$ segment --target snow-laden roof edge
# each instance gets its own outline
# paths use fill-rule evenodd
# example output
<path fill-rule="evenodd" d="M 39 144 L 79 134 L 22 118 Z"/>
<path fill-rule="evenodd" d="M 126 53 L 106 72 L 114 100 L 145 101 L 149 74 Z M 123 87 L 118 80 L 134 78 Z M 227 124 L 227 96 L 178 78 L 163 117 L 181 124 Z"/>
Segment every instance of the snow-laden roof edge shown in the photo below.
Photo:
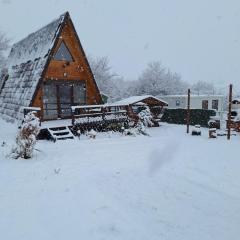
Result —
<path fill-rule="evenodd" d="M 152 98 L 158 101 L 162 102 L 167 105 L 169 104 L 165 101 L 159 98 L 155 97 L 151 95 L 144 95 L 142 96 L 132 96 L 121 100 L 113 103 L 115 104 L 119 104 L 119 105 L 123 104 L 130 105 L 135 103 L 140 102 L 148 98 Z"/>
<path fill-rule="evenodd" d="M 46 58 L 48 53 L 52 48 L 56 38 L 61 25 L 67 13 L 67 12 L 63 14 L 62 14 L 57 18 L 52 21 L 48 24 L 36 31 L 28 35 L 28 36 L 14 44 L 13 45 L 7 60 L 7 66 L 8 68 L 12 66 L 18 65 L 29 61 L 33 61 L 38 58 Z"/>

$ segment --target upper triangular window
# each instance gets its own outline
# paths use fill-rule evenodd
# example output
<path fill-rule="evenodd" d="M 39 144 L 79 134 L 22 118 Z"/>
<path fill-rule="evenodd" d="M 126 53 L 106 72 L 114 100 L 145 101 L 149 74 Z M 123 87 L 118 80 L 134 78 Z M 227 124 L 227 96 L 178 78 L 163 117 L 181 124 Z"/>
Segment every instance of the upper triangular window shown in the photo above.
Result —
<path fill-rule="evenodd" d="M 58 49 L 54 57 L 54 60 L 67 61 L 71 62 L 72 60 L 73 62 L 73 58 L 67 47 L 63 41 L 62 41 L 59 48 Z"/>

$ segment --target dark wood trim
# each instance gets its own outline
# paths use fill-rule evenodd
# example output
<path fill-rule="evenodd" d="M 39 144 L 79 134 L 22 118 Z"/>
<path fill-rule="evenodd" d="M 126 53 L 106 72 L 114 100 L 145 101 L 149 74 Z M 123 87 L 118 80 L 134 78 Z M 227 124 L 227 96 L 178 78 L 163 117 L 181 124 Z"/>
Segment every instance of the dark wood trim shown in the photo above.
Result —
<path fill-rule="evenodd" d="M 60 98 L 59 89 L 59 85 L 54 85 L 56 86 L 57 96 L 57 106 L 58 118 L 61 118 L 61 109 Z"/>
<path fill-rule="evenodd" d="M 73 106 L 74 102 L 74 89 L 73 85 L 69 85 L 72 87 L 70 88 L 71 94 L 71 106 Z"/>

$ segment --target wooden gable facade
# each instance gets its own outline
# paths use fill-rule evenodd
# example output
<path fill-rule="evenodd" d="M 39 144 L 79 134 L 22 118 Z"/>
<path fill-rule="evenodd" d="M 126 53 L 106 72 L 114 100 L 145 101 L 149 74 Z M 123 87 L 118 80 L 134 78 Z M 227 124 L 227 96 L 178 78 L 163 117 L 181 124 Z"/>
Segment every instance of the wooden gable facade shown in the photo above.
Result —
<path fill-rule="evenodd" d="M 102 104 L 102 99 L 87 59 L 79 39 L 69 14 L 68 12 L 45 27 L 30 35 L 25 39 L 14 45 L 9 57 L 10 62 L 14 63 L 8 65 L 9 72 L 4 77 L 2 90 L 0 88 L 0 114 L 7 115 L 12 118 L 16 118 L 21 119 L 23 115 L 23 107 L 37 107 L 41 109 L 41 121 L 67 118 L 71 118 L 71 106 L 78 105 L 86 105 Z M 20 69 L 20 74 L 16 78 L 16 71 L 13 69 Z M 17 57 L 17 61 L 12 60 Z M 45 36 L 49 33 L 49 37 Z"/>

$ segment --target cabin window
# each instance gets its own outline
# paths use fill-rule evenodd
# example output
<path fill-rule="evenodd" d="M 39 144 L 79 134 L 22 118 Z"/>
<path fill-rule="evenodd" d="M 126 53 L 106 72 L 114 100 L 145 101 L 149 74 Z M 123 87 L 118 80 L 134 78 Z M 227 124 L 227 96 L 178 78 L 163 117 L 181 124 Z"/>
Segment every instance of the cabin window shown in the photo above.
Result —
<path fill-rule="evenodd" d="M 79 84 L 74 84 L 73 90 L 74 100 L 74 105 L 82 105 L 86 104 L 86 87 L 85 83 L 81 84 L 77 83 Z"/>
<path fill-rule="evenodd" d="M 57 86 L 58 99 L 59 105 L 59 109 L 58 110 L 60 114 L 60 115 L 58 116 L 62 118 L 71 116 L 72 97 L 72 86 L 73 85 L 69 84 L 62 83 Z"/>
<path fill-rule="evenodd" d="M 58 112 L 57 95 L 57 90 L 55 85 L 53 84 L 44 84 L 43 89 L 43 104 L 44 118 L 47 119 L 57 118 L 58 116 Z"/>
<path fill-rule="evenodd" d="M 212 109 L 218 110 L 218 100 L 212 100 Z"/>
<path fill-rule="evenodd" d="M 207 110 L 208 108 L 208 100 L 202 100 L 202 109 L 203 109 Z"/>
<path fill-rule="evenodd" d="M 63 42 L 65 41 L 62 41 L 59 48 L 58 49 L 54 57 L 54 60 L 65 61 L 72 62 L 73 60 L 73 58 L 65 43 Z"/>

